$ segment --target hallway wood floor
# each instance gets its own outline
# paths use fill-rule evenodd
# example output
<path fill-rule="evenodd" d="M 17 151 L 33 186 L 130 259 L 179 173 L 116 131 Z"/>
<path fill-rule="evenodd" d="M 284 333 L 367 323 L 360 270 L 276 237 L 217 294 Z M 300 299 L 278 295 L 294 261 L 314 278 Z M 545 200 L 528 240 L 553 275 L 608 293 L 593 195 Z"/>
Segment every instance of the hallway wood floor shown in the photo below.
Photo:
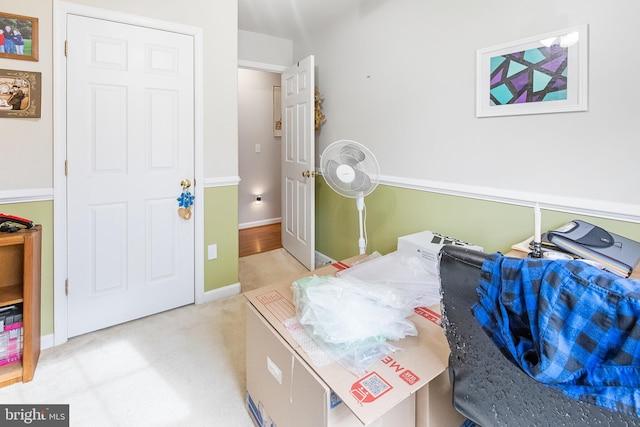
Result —
<path fill-rule="evenodd" d="M 258 253 L 265 252 L 282 247 L 281 240 L 281 223 L 267 225 L 239 230 L 239 257 L 242 257 Z"/>

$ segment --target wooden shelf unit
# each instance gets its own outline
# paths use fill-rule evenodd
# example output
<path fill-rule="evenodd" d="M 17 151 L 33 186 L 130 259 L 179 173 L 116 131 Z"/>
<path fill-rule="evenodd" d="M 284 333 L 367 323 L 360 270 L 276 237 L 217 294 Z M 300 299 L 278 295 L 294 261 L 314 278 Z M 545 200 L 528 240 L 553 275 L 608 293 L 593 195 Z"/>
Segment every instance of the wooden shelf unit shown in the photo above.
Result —
<path fill-rule="evenodd" d="M 22 303 L 23 307 L 23 353 L 21 362 L 0 366 L 0 388 L 20 381 L 27 382 L 32 380 L 40 354 L 41 329 L 40 325 L 41 297 L 41 226 L 37 225 L 29 230 L 23 230 L 13 233 L 0 233 L 0 307 Z"/>

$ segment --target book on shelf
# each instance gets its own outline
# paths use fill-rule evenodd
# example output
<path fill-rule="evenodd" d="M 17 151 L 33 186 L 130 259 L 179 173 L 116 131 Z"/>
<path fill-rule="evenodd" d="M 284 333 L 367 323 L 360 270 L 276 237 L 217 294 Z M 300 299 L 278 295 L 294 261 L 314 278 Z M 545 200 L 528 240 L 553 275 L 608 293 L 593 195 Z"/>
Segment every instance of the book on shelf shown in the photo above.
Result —
<path fill-rule="evenodd" d="M 16 362 L 22 360 L 23 346 L 23 330 L 22 307 L 19 305 L 13 305 L 0 308 L 0 366 Z"/>

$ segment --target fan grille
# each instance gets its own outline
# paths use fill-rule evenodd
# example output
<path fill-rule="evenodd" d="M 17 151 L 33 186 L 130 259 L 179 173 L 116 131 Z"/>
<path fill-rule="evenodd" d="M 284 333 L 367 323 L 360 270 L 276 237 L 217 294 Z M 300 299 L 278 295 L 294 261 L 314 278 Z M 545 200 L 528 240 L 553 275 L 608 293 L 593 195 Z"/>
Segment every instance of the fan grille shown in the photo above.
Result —
<path fill-rule="evenodd" d="M 363 197 L 371 193 L 377 186 L 379 179 L 379 165 L 373 153 L 367 148 L 358 142 L 347 140 L 341 140 L 332 143 L 325 149 L 321 156 L 321 167 L 324 178 L 332 189 L 343 196 L 352 198 Z"/>

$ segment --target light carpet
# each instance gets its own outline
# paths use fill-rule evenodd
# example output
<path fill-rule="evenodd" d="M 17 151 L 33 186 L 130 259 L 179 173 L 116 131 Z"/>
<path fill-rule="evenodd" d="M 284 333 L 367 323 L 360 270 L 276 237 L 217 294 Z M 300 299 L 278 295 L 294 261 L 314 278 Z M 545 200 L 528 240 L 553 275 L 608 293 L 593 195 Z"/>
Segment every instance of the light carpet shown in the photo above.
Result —
<path fill-rule="evenodd" d="M 285 250 L 281 248 L 275 250 L 239 258 L 239 278 L 243 292 L 247 292 L 256 288 L 273 283 L 290 280 L 292 281 L 310 271 Z"/>
<path fill-rule="evenodd" d="M 215 426 L 253 427 L 245 406 L 245 296 L 235 296 L 199 305 L 190 305 L 74 338 L 62 345 L 43 351 L 33 381 L 24 384 L 20 383 L 0 389 L 0 401 L 4 404 L 70 404 L 70 426 Z M 278 250 L 241 258 L 239 272 L 243 291 L 256 288 L 278 280 L 291 280 L 308 271 L 285 251 Z"/>

